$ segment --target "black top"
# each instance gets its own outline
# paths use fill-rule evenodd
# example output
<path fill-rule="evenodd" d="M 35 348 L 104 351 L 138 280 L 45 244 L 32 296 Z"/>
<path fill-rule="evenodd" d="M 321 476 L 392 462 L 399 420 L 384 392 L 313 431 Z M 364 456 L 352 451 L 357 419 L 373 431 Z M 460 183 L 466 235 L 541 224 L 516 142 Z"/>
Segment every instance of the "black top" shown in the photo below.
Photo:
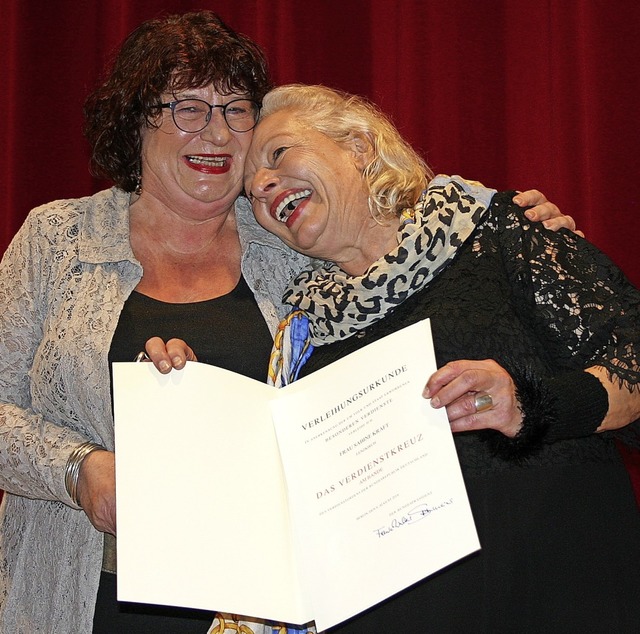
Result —
<path fill-rule="evenodd" d="M 228 294 L 214 299 L 192 303 L 169 303 L 157 300 L 134 291 L 125 303 L 112 343 L 108 361 L 133 361 L 137 354 L 143 350 L 147 340 L 155 335 L 167 341 L 172 338 L 182 338 L 194 351 L 199 361 L 227 369 L 263 382 L 266 378 L 272 340 L 265 321 L 243 276 L 235 289 Z"/>
<path fill-rule="evenodd" d="M 266 378 L 272 340 L 265 321 L 245 280 L 241 278 L 235 289 L 227 295 L 201 302 L 178 304 L 159 301 L 134 291 L 125 303 L 112 342 L 109 354 L 109 365 L 115 361 L 133 361 L 150 337 L 158 336 L 164 339 L 181 338 L 191 346 L 200 362 L 212 364 L 264 382 Z M 116 576 L 102 572 L 94 617 L 93 634 L 119 632 L 162 632 L 166 634 L 187 634 L 206 631 L 214 617 L 214 612 L 116 601 Z"/>
<path fill-rule="evenodd" d="M 372 632 L 496 633 L 637 632 L 640 622 L 640 518 L 629 478 L 610 434 L 598 434 L 551 443 L 522 461 L 513 461 L 496 454 L 486 432 L 459 433 L 454 436 L 482 550 L 331 631 L 336 634 L 362 634 Z M 316 349 L 302 372 L 308 374 L 395 330 L 430 317 L 438 366 L 455 359 L 495 359 L 507 369 L 525 362 L 544 377 L 590 366 L 595 358 L 604 366 L 617 367 L 630 384 L 640 381 L 638 366 L 640 295 L 602 253 L 577 236 L 552 234 L 532 226 L 510 203 L 510 195 L 496 195 L 487 217 L 444 272 L 385 318 L 369 327 L 360 335 Z"/>

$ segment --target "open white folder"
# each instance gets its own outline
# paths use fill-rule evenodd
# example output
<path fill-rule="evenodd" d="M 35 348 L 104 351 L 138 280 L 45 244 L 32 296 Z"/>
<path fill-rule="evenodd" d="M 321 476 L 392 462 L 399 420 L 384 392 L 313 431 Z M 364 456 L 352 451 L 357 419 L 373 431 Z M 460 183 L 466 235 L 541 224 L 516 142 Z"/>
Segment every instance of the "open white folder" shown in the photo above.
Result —
<path fill-rule="evenodd" d="M 185 369 L 161 376 L 150 363 L 114 363 L 113 369 L 116 440 L 118 570 L 118 600 L 199 608 L 299 624 L 315 620 L 320 631 L 343 621 L 480 548 L 445 411 L 432 409 L 421 393 L 427 378 L 436 369 L 429 325 L 425 320 L 384 338 L 319 371 L 280 390 L 214 366 L 190 362 Z"/>

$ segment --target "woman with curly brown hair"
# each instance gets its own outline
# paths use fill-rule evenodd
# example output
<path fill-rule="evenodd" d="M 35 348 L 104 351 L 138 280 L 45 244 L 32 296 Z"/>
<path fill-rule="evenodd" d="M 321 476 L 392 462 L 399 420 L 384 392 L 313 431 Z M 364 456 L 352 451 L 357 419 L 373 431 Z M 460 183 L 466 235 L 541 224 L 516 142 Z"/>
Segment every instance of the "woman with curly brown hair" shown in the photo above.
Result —
<path fill-rule="evenodd" d="M 264 380 L 283 287 L 276 280 L 288 278 L 303 262 L 258 228 L 241 193 L 244 162 L 262 98 L 270 86 L 264 55 L 251 40 L 234 32 L 210 12 L 197 12 L 144 23 L 127 38 L 103 84 L 88 99 L 85 112 L 96 174 L 111 179 L 116 186 L 87 198 L 52 202 L 32 212 L 4 257 L 0 277 L 2 325 L 0 407 L 2 449 L 0 487 L 6 491 L 0 542 L 0 632 L 91 632 L 97 595 L 95 631 L 206 631 L 213 615 L 176 613 L 138 606 L 118 609 L 115 594 L 115 482 L 109 366 L 112 361 L 132 360 L 150 336 L 176 337 L 199 324 L 198 354 L 210 362 Z"/>
<path fill-rule="evenodd" d="M 87 198 L 55 201 L 32 211 L 4 256 L 0 270 L 0 487 L 6 491 L 0 516 L 0 633 L 176 632 L 206 631 L 212 616 L 117 604 L 115 593 L 115 512 L 114 437 L 109 368 L 112 361 L 132 360 L 151 336 L 188 338 L 199 359 L 264 381 L 274 332 L 283 313 L 281 298 L 286 282 L 309 262 L 256 225 L 247 200 L 241 195 L 244 164 L 262 98 L 270 87 L 264 55 L 251 40 L 234 32 L 211 12 L 196 12 L 144 23 L 127 38 L 104 82 L 86 102 L 87 136 L 93 148 L 94 171 L 116 185 Z M 140 448 L 141 469 L 148 455 Z M 169 370 L 171 358 L 158 362 Z M 524 202 L 536 201 L 535 191 Z M 547 203 L 539 212 L 553 211 Z"/>

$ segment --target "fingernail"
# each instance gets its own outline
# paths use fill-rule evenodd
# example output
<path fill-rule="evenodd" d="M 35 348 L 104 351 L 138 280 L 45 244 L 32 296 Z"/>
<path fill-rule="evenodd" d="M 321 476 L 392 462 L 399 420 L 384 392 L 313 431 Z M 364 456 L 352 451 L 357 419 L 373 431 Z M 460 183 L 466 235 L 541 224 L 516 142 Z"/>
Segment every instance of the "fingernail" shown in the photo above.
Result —
<path fill-rule="evenodd" d="M 527 210 L 525 211 L 525 215 L 528 219 L 533 220 L 537 219 L 536 218 L 536 214 L 533 211 L 529 210 Z"/>
<path fill-rule="evenodd" d="M 171 369 L 171 365 L 166 360 L 162 360 L 159 364 L 159 368 L 162 373 Z"/>
<path fill-rule="evenodd" d="M 431 405 L 433 408 L 437 408 L 440 407 L 440 400 L 437 396 L 431 399 Z"/>
<path fill-rule="evenodd" d="M 423 398 L 427 398 L 426 399 L 430 398 L 430 391 L 428 387 L 425 387 L 422 394 Z"/>

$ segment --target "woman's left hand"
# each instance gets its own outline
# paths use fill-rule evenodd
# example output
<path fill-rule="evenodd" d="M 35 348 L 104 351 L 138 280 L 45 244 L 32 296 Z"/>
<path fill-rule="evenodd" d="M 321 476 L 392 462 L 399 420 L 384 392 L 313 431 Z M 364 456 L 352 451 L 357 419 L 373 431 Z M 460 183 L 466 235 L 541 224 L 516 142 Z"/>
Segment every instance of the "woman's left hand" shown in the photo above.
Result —
<path fill-rule="evenodd" d="M 545 227 L 553 231 L 557 231 L 562 228 L 566 228 L 584 238 L 584 232 L 577 230 L 575 221 L 571 216 L 563 214 L 555 204 L 547 200 L 546 196 L 538 190 L 528 190 L 523 192 L 519 192 L 512 200 L 521 207 L 532 207 L 525 212 L 528 219 L 535 222 L 542 222 Z"/>
<path fill-rule="evenodd" d="M 159 337 L 151 337 L 145 344 L 145 351 L 147 355 L 161 373 L 165 374 L 169 373 L 172 369 L 181 369 L 185 367 L 187 361 L 197 361 L 196 355 L 186 342 L 180 339 L 170 339 L 166 343 Z"/>
<path fill-rule="evenodd" d="M 457 432 L 489 428 L 497 430 L 509 437 L 514 437 L 521 427 L 522 416 L 515 394 L 515 386 L 509 373 L 496 362 L 492 360 L 457 360 L 449 363 L 436 371 L 427 382 L 423 396 L 430 399 L 432 407 L 437 408 L 446 407 L 452 431 Z"/>

